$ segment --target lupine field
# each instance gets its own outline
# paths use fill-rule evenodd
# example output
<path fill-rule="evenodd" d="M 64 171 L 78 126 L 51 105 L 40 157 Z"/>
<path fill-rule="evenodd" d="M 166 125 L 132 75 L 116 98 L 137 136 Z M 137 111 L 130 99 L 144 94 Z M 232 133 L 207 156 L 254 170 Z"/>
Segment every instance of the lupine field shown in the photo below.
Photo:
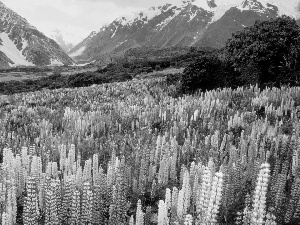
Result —
<path fill-rule="evenodd" d="M 148 225 L 152 224 L 165 225 L 189 225 L 240 224 L 247 225 L 300 224 L 300 88 L 265 89 L 261 91 L 256 87 L 218 90 L 175 98 L 171 97 L 171 88 L 166 85 L 165 78 L 149 79 L 99 85 L 84 88 L 49 90 L 5 96 L 0 96 L 0 212 L 2 225 L 22 224 L 27 225 L 44 224 L 48 225 L 69 224 Z"/>

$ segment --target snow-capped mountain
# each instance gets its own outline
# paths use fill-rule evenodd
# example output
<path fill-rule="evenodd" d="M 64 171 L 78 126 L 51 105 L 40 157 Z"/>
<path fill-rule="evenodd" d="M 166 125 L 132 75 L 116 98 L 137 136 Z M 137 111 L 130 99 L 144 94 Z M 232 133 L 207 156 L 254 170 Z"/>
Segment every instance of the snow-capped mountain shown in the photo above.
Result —
<path fill-rule="evenodd" d="M 88 45 L 88 44 L 93 38 L 97 33 L 96 31 L 92 31 L 88 37 L 86 38 L 72 49 L 68 52 L 69 56 L 74 57 L 79 56 L 84 52 L 86 47 L 84 46 Z"/>
<path fill-rule="evenodd" d="M 210 11 L 202 9 L 197 6 L 190 3 L 190 1 L 186 1 L 181 5 L 177 5 L 167 4 L 163 6 L 153 7 L 147 10 L 139 12 L 130 16 L 117 18 L 110 24 L 101 28 L 96 34 L 94 33 L 70 51 L 69 55 L 77 61 L 91 61 L 98 58 L 103 54 L 110 52 L 116 52 L 123 51 L 129 48 L 143 46 L 155 45 L 160 47 L 167 46 L 178 46 L 189 45 L 192 43 L 197 41 L 196 36 L 201 34 L 205 29 L 210 20 L 213 15 Z"/>
<path fill-rule="evenodd" d="M 288 4 L 285 0 L 186 0 L 178 4 L 167 4 L 163 6 L 155 7 L 127 16 L 117 18 L 110 24 L 103 27 L 97 32 L 93 32 L 84 40 L 69 51 L 69 55 L 76 61 L 91 61 L 111 52 L 121 52 L 133 47 L 146 46 L 155 46 L 159 47 L 174 46 L 192 46 L 219 47 L 223 46 L 232 33 L 242 29 L 247 26 L 253 25 L 256 20 L 267 20 L 285 14 L 296 18 L 300 17 L 298 7 L 300 0 L 289 0 Z"/>
<path fill-rule="evenodd" d="M 70 32 L 66 30 L 55 29 L 50 32 L 48 36 L 57 42 L 57 43 L 66 53 L 76 46 L 75 45 L 82 41 L 85 38 L 74 34 L 75 33 Z"/>
<path fill-rule="evenodd" d="M 194 45 L 199 46 L 207 46 L 219 48 L 225 45 L 226 41 L 232 36 L 232 34 L 254 24 L 258 20 L 268 20 L 272 18 L 276 18 L 279 14 L 278 8 L 274 5 L 268 4 L 264 5 L 260 2 L 256 0 L 246 0 L 238 5 L 227 10 L 222 17 L 217 20 L 209 25 L 199 41 Z"/>
<path fill-rule="evenodd" d="M 23 18 L 0 2 L 0 67 L 25 66 L 36 66 L 73 64 L 73 60 L 61 49 L 55 41 L 47 37 L 33 26 L 28 23 L 26 19 Z"/>

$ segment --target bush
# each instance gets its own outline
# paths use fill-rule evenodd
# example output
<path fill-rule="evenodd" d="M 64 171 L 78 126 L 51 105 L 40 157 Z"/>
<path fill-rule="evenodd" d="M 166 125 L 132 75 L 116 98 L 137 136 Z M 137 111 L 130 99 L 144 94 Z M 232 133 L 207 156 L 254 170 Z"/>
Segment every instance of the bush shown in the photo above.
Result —
<path fill-rule="evenodd" d="M 90 86 L 94 84 L 99 84 L 117 82 L 121 82 L 126 81 L 132 79 L 131 75 L 125 72 L 117 72 L 110 74 L 103 74 L 96 72 L 84 72 L 86 73 L 81 73 L 73 75 L 68 76 L 64 76 L 58 73 L 56 73 L 50 76 L 38 79 L 19 81 L 0 82 L 0 94 L 11 94 L 24 92 L 37 91 L 41 90 L 45 88 L 49 89 L 68 88 L 83 87 Z"/>
<path fill-rule="evenodd" d="M 280 86 L 284 84 L 299 85 L 299 74 L 300 66 L 299 62 L 300 58 L 300 28 L 295 20 L 285 15 L 274 20 L 266 21 L 258 21 L 252 26 L 245 28 L 243 31 L 233 34 L 231 39 L 227 41 L 224 51 L 229 59 L 234 63 L 235 67 L 245 72 L 245 78 L 250 82 L 253 80 L 262 87 L 267 86 Z"/>
<path fill-rule="evenodd" d="M 180 73 L 177 73 L 173 74 L 167 74 L 166 77 L 166 81 L 167 85 L 175 85 L 179 82 L 181 78 L 181 74 Z"/>
<path fill-rule="evenodd" d="M 196 62 L 189 65 L 184 71 L 181 80 L 181 84 L 182 84 L 181 88 L 184 93 L 192 93 L 200 89 L 202 91 L 211 90 L 216 88 L 227 87 L 236 87 L 240 84 L 239 80 L 240 76 L 239 72 L 234 70 L 230 63 L 223 60 L 215 53 L 211 53 L 203 56 L 199 58 Z"/>

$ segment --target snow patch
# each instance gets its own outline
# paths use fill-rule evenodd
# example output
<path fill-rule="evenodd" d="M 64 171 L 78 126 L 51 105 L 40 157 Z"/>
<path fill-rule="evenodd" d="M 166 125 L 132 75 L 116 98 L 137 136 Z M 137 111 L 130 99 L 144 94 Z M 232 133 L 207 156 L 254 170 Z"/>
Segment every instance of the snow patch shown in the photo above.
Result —
<path fill-rule="evenodd" d="M 15 67 L 16 66 L 20 65 L 27 66 L 34 66 L 34 64 L 33 63 L 28 61 L 24 55 L 22 53 L 23 50 L 18 50 L 16 46 L 12 40 L 9 37 L 7 33 L 0 33 L 0 39 L 2 40 L 2 44 L 0 46 L 0 51 L 2 51 L 10 60 L 14 62 L 14 64 L 9 65 Z M 24 50 L 24 47 L 23 48 Z"/>
<path fill-rule="evenodd" d="M 84 39 L 84 36 L 77 33 L 76 34 L 70 31 L 65 30 L 61 29 L 54 29 L 48 34 L 46 33 L 50 38 L 55 40 L 57 42 L 62 42 L 66 44 L 67 45 L 71 44 L 74 45 L 78 44 L 80 42 Z"/>
<path fill-rule="evenodd" d="M 97 32 L 98 31 L 92 31 L 89 36 L 91 38 L 95 36 L 96 36 Z M 104 29 L 105 31 L 105 28 Z M 101 30 L 100 29 L 100 31 L 101 31 Z"/>
<path fill-rule="evenodd" d="M 210 8 L 208 4 L 208 1 L 206 0 L 190 0 L 192 1 L 187 1 L 187 3 L 190 3 L 194 5 L 207 11 L 213 11 L 213 8 Z"/>
<path fill-rule="evenodd" d="M 71 57 L 74 57 L 78 56 L 82 54 L 86 48 L 87 47 L 83 46 L 76 51 L 68 55 Z"/>
<path fill-rule="evenodd" d="M 245 0 L 214 0 L 214 3 L 218 6 L 213 8 L 209 7 L 209 0 L 184 0 L 173 4 L 168 4 L 164 6 L 155 7 L 151 7 L 150 9 L 138 12 L 139 13 L 133 13 L 128 16 L 119 17 L 115 21 L 123 26 L 128 25 L 132 25 L 135 21 L 140 21 L 146 24 L 150 20 L 164 11 L 166 11 L 175 6 L 178 8 L 175 10 L 181 10 L 190 4 L 194 5 L 205 10 L 214 14 L 210 23 L 214 22 L 220 19 L 229 9 L 233 7 L 237 7 L 242 10 L 249 10 L 241 7 L 244 1 Z M 296 18 L 300 18 L 300 14 L 297 10 L 296 7 L 299 1 L 300 0 L 289 0 L 289 4 L 287 4 L 286 0 L 256 0 L 264 6 L 265 10 L 274 8 L 267 3 L 278 7 L 280 15 L 284 14 L 292 16 Z M 170 22 L 177 14 L 172 17 L 168 18 L 163 21 L 156 27 L 160 30 Z M 192 14 L 189 21 L 190 21 L 197 15 Z M 250 3 L 254 0 L 249 0 Z"/>
<path fill-rule="evenodd" d="M 118 25 L 117 27 L 114 23 L 115 29 L 115 30 L 111 37 L 112 39 L 114 37 L 118 29 Z"/>
<path fill-rule="evenodd" d="M 191 15 L 190 14 L 190 19 L 187 21 L 189 22 L 193 20 L 196 16 L 197 14 L 197 10 L 196 12 Z"/>
<path fill-rule="evenodd" d="M 299 0 L 289 0 L 288 5 L 286 0 L 257 0 L 266 8 L 272 9 L 272 6 L 268 5 L 269 4 L 273 5 L 277 7 L 278 7 L 279 11 L 278 10 L 279 15 L 281 15 L 285 14 L 293 17 L 297 19 L 300 18 L 300 13 L 298 10 L 297 12 L 297 7 Z M 223 0 L 215 0 L 217 7 L 213 9 L 214 15 L 212 19 L 211 23 L 216 21 L 220 19 L 226 12 L 228 10 L 233 7 L 240 7 L 244 1 L 240 0 L 226 0 L 226 2 Z"/>
<path fill-rule="evenodd" d="M 28 45 L 28 44 L 27 40 L 22 40 L 22 54 L 24 51 Z"/>
<path fill-rule="evenodd" d="M 126 39 L 125 41 L 118 43 L 115 48 L 116 48 L 125 43 L 126 42 L 128 41 Z"/>
<path fill-rule="evenodd" d="M 64 64 L 56 59 L 51 59 L 51 64 L 49 65 L 54 66 L 63 66 Z"/>
<path fill-rule="evenodd" d="M 230 3 L 228 4 L 222 5 L 218 5 L 214 10 L 214 15 L 211 21 L 211 23 L 216 21 L 220 19 L 226 12 L 227 11 L 231 8 L 237 6 L 237 4 L 235 3 Z"/>
<path fill-rule="evenodd" d="M 268 3 L 272 5 L 277 6 L 279 10 L 279 15 L 288 15 L 293 17 L 297 19 L 300 18 L 300 12 L 296 9 L 298 8 L 299 0 L 287 0 L 289 1 L 283 0 L 259 0 L 263 5 L 263 6 L 267 8 L 268 7 Z M 269 8 L 271 8 L 270 6 Z"/>
<path fill-rule="evenodd" d="M 146 24 L 155 17 L 159 15 L 163 12 L 167 11 L 174 5 L 168 4 L 164 6 L 154 7 L 152 7 L 147 10 L 145 10 L 135 13 L 133 13 L 128 16 L 124 17 L 125 16 L 117 18 L 115 21 L 117 21 L 122 25 L 124 26 L 127 25 L 131 26 L 134 22 L 138 21 L 142 21 Z"/>
<path fill-rule="evenodd" d="M 175 10 L 174 15 L 168 18 L 167 18 L 159 24 L 156 25 L 156 26 L 160 32 L 160 30 L 161 30 L 173 20 L 181 11 L 181 10 L 182 9 L 178 8 L 176 9 Z"/>
<path fill-rule="evenodd" d="M 268 9 L 270 8 L 267 6 L 266 7 L 262 4 L 260 4 L 262 3 L 255 0 L 246 0 L 244 1 L 239 5 L 236 8 L 240 10 L 240 11 L 249 10 L 255 11 L 261 13 L 267 12 L 265 11 Z"/>
<path fill-rule="evenodd" d="M 92 61 L 87 63 L 79 64 L 71 65 L 74 66 L 82 67 L 96 62 L 96 60 L 94 60 Z"/>

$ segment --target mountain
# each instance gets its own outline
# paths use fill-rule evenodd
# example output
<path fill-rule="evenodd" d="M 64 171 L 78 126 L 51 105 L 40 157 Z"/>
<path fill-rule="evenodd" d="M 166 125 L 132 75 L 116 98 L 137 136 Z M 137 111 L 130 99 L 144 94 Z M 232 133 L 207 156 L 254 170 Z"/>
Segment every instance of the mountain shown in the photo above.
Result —
<path fill-rule="evenodd" d="M 48 36 L 57 42 L 57 43 L 66 53 L 76 46 L 75 45 L 82 41 L 84 38 L 78 36 L 73 33 L 66 30 L 62 30 L 57 29 L 53 30 L 52 30 Z"/>
<path fill-rule="evenodd" d="M 75 61 L 86 62 L 99 59 L 103 55 L 112 53 L 121 52 L 131 48 L 145 46 L 165 47 L 174 46 L 198 46 L 219 48 L 223 46 L 232 33 L 241 30 L 245 27 L 253 25 L 256 20 L 267 20 L 285 14 L 296 17 L 300 14 L 296 7 L 299 5 L 299 0 L 289 0 L 288 4 L 283 0 L 226 0 L 186 0 L 179 4 L 167 4 L 163 6 L 156 7 L 152 7 L 147 10 L 132 14 L 132 15 L 118 18 L 108 25 L 104 26 L 98 31 L 94 31 L 85 39 L 68 52 Z"/>
<path fill-rule="evenodd" d="M 87 45 L 91 42 L 95 35 L 97 35 L 97 32 L 96 31 L 92 31 L 88 37 L 86 38 L 81 42 L 69 51 L 68 53 L 70 57 L 75 58 L 78 56 L 81 56 L 82 54 L 85 50 Z M 92 61 L 93 59 L 92 57 L 90 60 L 86 60 L 88 61 Z M 80 62 L 80 60 L 76 60 L 79 62 Z"/>
<path fill-rule="evenodd" d="M 196 46 L 202 46 L 220 48 L 225 45 L 226 41 L 232 36 L 232 33 L 242 30 L 246 27 L 253 25 L 257 20 L 268 20 L 272 18 L 276 18 L 279 14 L 278 13 L 278 7 L 273 5 L 269 4 L 265 7 L 261 3 L 256 0 L 246 0 L 236 7 L 231 8 L 219 19 L 213 23 L 210 24 L 201 38 L 196 44 Z"/>
<path fill-rule="evenodd" d="M 55 41 L 47 37 L 33 26 L 28 23 L 26 19 L 23 18 L 0 2 L 0 68 L 4 68 L 16 66 L 35 66 L 58 65 L 69 65 L 74 63 L 72 59 L 63 51 Z"/>
<path fill-rule="evenodd" d="M 98 32 L 94 32 L 82 42 L 73 48 L 68 54 L 76 61 L 90 61 L 98 58 L 103 54 L 113 52 L 119 52 L 133 47 L 148 46 L 154 45 L 160 47 L 190 45 L 197 41 L 196 37 L 200 34 L 203 33 L 213 14 L 210 12 L 190 3 L 192 1 L 187 1 L 180 5 L 167 4 L 163 6 L 153 7 L 147 10 L 136 13 L 131 16 L 118 18 L 108 25 L 101 28 Z"/>

